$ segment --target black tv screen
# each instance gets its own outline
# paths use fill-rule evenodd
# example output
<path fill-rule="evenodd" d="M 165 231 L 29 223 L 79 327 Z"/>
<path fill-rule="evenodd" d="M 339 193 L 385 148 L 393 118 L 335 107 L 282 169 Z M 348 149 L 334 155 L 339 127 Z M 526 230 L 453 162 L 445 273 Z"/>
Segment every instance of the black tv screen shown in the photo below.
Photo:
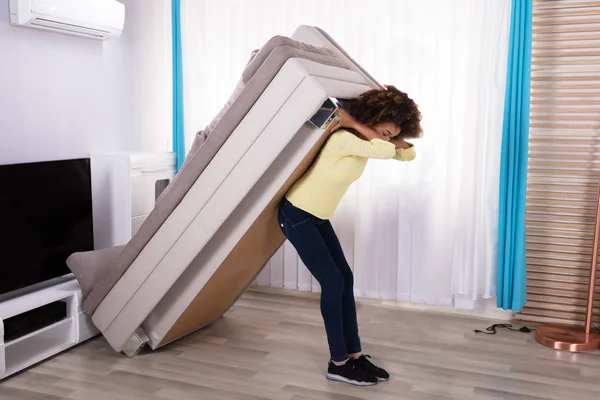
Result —
<path fill-rule="evenodd" d="M 92 207 L 90 165 L 89 159 L 66 160 L 8 165 L 0 165 L 0 224 L 1 228 L 0 249 L 0 294 L 5 293 L 69 274 L 65 261 L 73 252 L 93 250 Z"/>

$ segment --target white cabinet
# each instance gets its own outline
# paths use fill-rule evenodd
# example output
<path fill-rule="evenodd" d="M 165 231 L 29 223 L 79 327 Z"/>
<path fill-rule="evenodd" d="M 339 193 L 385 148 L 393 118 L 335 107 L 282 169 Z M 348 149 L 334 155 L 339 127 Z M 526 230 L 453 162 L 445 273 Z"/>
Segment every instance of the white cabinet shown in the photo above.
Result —
<path fill-rule="evenodd" d="M 99 249 L 124 244 L 136 233 L 143 222 L 154 207 L 155 201 L 158 196 L 174 176 L 176 168 L 174 152 L 166 153 L 126 153 L 92 154 L 91 159 L 94 235 L 95 248 Z"/>
<path fill-rule="evenodd" d="M 36 290 L 9 300 L 0 301 L 0 380 L 61 352 L 98 334 L 90 319 L 81 308 L 82 295 L 77 281 L 70 280 L 52 286 Z M 18 337 L 13 340 L 8 340 L 5 336 L 4 324 L 14 317 L 18 317 L 27 313 L 54 302 L 64 302 L 67 310 L 66 316 L 58 321 L 49 325 Z"/>

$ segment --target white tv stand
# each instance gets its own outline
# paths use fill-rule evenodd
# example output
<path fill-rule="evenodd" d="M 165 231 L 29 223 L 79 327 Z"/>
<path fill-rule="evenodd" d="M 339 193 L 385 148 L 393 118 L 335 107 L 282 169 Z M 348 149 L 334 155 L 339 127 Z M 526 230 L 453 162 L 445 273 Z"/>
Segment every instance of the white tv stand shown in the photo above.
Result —
<path fill-rule="evenodd" d="M 72 279 L 65 282 L 60 283 L 0 302 L 0 380 L 65 350 L 94 336 L 98 333 L 91 321 L 81 310 L 82 296 L 79 285 L 76 280 Z M 67 317 L 56 323 L 6 343 L 4 341 L 4 320 L 59 300 L 67 303 Z"/>

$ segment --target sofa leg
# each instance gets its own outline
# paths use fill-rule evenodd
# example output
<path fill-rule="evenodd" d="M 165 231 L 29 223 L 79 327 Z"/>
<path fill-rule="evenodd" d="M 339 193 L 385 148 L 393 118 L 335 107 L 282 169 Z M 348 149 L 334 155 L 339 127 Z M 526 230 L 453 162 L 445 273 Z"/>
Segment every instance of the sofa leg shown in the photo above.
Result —
<path fill-rule="evenodd" d="M 131 358 L 137 355 L 145 346 L 148 343 L 149 339 L 148 335 L 140 328 L 131 336 L 125 344 L 122 351 L 126 355 Z"/>

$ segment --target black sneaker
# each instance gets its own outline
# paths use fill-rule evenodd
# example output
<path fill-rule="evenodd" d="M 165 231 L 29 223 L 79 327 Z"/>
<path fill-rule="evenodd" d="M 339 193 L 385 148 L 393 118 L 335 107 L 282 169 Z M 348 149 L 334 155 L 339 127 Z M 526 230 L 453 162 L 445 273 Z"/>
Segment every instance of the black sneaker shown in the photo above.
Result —
<path fill-rule="evenodd" d="M 337 366 L 332 362 L 330 361 L 328 369 L 327 378 L 331 380 L 343 382 L 359 386 L 370 386 L 374 385 L 378 382 L 378 378 L 363 368 L 358 368 L 356 360 L 349 359 L 344 365 Z"/>
<path fill-rule="evenodd" d="M 358 369 L 361 369 L 373 375 L 380 381 L 385 381 L 389 380 L 390 376 L 388 372 L 383 369 L 376 366 L 368 359 L 372 358 L 368 355 L 362 355 L 357 359 L 355 361 Z"/>

